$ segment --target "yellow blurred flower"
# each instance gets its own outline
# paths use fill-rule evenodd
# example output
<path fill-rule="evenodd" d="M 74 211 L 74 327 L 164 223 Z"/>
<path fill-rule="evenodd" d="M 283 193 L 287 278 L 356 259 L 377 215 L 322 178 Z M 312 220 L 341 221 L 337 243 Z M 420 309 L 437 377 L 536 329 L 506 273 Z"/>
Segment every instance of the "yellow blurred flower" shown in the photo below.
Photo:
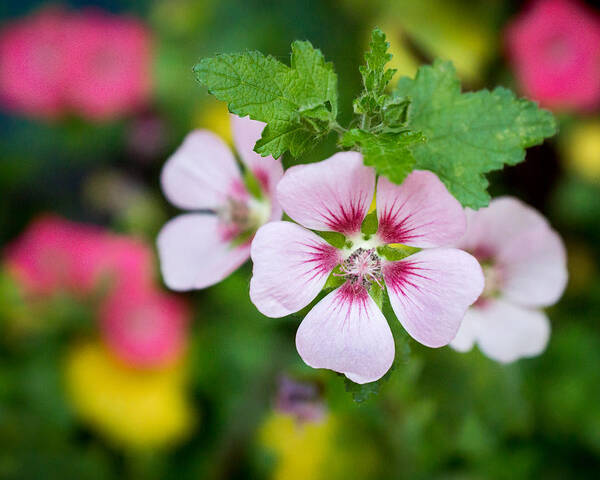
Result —
<path fill-rule="evenodd" d="M 291 415 L 273 412 L 264 422 L 259 433 L 259 443 L 268 451 L 275 455 L 276 461 L 272 477 L 273 480 L 332 480 L 352 478 L 354 480 L 372 478 L 380 465 L 377 453 L 369 443 L 362 437 L 358 439 L 353 436 L 355 432 L 343 429 L 342 424 L 337 417 L 328 412 L 321 421 L 300 423 Z"/>
<path fill-rule="evenodd" d="M 207 103 L 203 104 L 196 114 L 194 119 L 193 128 L 198 128 L 207 129 L 215 133 L 230 145 L 234 144 L 233 143 L 231 125 L 229 113 L 226 104 L 215 100 L 212 100 Z"/>
<path fill-rule="evenodd" d="M 330 451 L 335 430 L 335 423 L 330 415 L 326 415 L 322 421 L 299 424 L 293 416 L 279 413 L 272 413 L 263 425 L 260 434 L 260 441 L 262 445 L 275 454 L 277 461 L 273 476 L 273 480 L 316 480 L 324 477 L 325 464 Z"/>
<path fill-rule="evenodd" d="M 170 367 L 166 369 L 153 371 L 142 371 L 133 369 L 122 364 L 112 356 L 100 342 L 88 341 L 74 345 L 68 353 L 65 365 L 65 379 L 67 392 L 74 407 L 81 418 L 113 442 L 124 447 L 141 449 L 165 446 L 175 443 L 188 433 L 193 424 L 193 412 L 185 394 L 185 378 L 181 366 Z"/>
<path fill-rule="evenodd" d="M 564 158 L 568 167 L 584 178 L 593 181 L 600 181 L 600 120 L 589 120 L 574 125 L 563 137 L 561 145 Z"/>

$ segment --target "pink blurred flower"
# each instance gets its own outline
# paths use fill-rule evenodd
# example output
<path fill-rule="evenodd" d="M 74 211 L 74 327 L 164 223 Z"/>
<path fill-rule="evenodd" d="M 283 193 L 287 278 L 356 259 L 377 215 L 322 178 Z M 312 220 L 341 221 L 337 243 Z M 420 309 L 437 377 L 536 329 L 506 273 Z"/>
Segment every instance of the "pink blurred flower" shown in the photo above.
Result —
<path fill-rule="evenodd" d="M 128 113 L 144 104 L 150 96 L 152 74 L 151 69 L 152 57 L 150 33 L 142 23 L 134 19 L 92 10 L 76 13 L 59 10 L 45 10 L 7 25 L 0 34 L 0 97 L 6 106 L 16 111 L 35 116 L 58 116 L 68 111 L 91 119 L 102 120 Z"/>
<path fill-rule="evenodd" d="M 234 156 L 228 146 L 217 135 L 205 130 L 197 130 L 189 134 L 179 148 L 169 159 L 164 167 L 161 178 L 163 191 L 168 199 L 176 206 L 192 212 L 180 215 L 167 223 L 160 232 L 157 241 L 162 273 L 165 282 L 172 290 L 186 290 L 206 288 L 224 279 L 249 258 L 250 242 L 257 228 L 270 220 L 280 219 L 282 212 L 273 195 L 277 184 L 283 173 L 281 163 L 271 157 L 262 158 L 253 151 L 254 144 L 260 137 L 264 124 L 252 120 L 231 115 L 234 142 L 241 160 L 257 181 L 260 192 L 250 193 L 246 187 Z"/>
<path fill-rule="evenodd" d="M 549 321 L 541 308 L 555 303 L 561 297 L 567 281 L 566 256 L 563 244 L 559 236 L 540 213 L 512 197 L 501 197 L 492 201 L 488 207 L 477 211 L 468 210 L 468 230 L 457 246 L 473 253 L 483 265 L 485 277 L 485 288 L 480 298 L 468 311 L 457 335 L 450 345 L 458 351 L 469 351 L 476 342 L 488 357 L 501 362 L 511 362 L 523 357 L 531 357 L 543 352 L 549 339 L 550 329 Z"/>
<path fill-rule="evenodd" d="M 598 16 L 575 0 L 537 0 L 508 27 L 506 34 L 509 54 L 524 93 L 548 107 L 558 109 L 578 109 L 587 110 L 597 108 L 600 104 L 600 20 Z"/>
<path fill-rule="evenodd" d="M 150 33 L 142 23 L 132 18 L 112 15 L 96 10 L 92 10 L 73 15 L 68 25 L 69 45 L 69 59 L 71 64 L 69 86 L 65 94 L 71 108 L 82 115 L 94 119 L 104 119 L 128 113 L 144 104 L 149 98 L 152 74 L 151 67 L 152 62 Z"/>
<path fill-rule="evenodd" d="M 415 170 L 400 186 L 379 177 L 376 200 L 379 226 L 374 236 L 361 235 L 361 225 L 372 201 L 375 187 L 375 171 L 364 166 L 360 153 L 344 152 L 316 164 L 300 165 L 287 170 L 277 188 L 278 199 L 285 212 L 300 225 L 289 222 L 270 222 L 259 229 L 252 244 L 251 254 L 254 266 L 250 287 L 251 300 L 264 315 L 279 318 L 304 308 L 319 294 L 333 270 L 345 282 L 317 303 L 302 321 L 295 338 L 299 354 L 307 364 L 315 368 L 326 368 L 343 373 L 356 383 L 374 382 L 385 374 L 393 362 L 395 346 L 389 324 L 368 292 L 374 284 L 386 287 L 393 310 L 408 333 L 422 344 L 432 347 L 444 346 L 454 338 L 467 308 L 477 299 L 484 287 L 481 267 L 471 255 L 453 248 L 438 248 L 456 243 L 465 232 L 465 216 L 462 208 L 433 173 Z M 381 248 L 391 244 L 402 244 L 424 249 L 397 261 L 391 261 L 382 256 Z M 337 249 L 309 230 L 341 232 L 352 244 L 341 249 Z"/>
<path fill-rule="evenodd" d="M 56 116 L 64 109 L 63 92 L 68 80 L 68 67 L 69 59 L 66 55 L 67 32 L 64 27 L 65 14 L 58 10 L 44 10 L 34 15 L 8 24 L 0 33 L 0 97 L 4 105 L 14 110 L 37 116 Z"/>
<path fill-rule="evenodd" d="M 118 357 L 135 367 L 153 367 L 162 366 L 175 360 L 183 353 L 186 343 L 189 312 L 184 302 L 172 294 L 165 294 L 153 286 L 152 253 L 147 245 L 127 236 L 113 234 L 99 227 L 75 223 L 53 216 L 44 216 L 32 223 L 27 230 L 5 250 L 5 266 L 13 273 L 29 295 L 39 298 L 61 291 L 79 295 L 103 294 L 98 317 L 104 340 Z"/>
<path fill-rule="evenodd" d="M 124 361 L 136 367 L 154 367 L 167 365 L 180 357 L 186 345 L 189 314 L 186 304 L 178 297 L 153 289 L 134 286 L 123 286 L 112 293 L 105 301 L 100 311 L 100 324 L 104 339 L 113 352 Z"/>
<path fill-rule="evenodd" d="M 151 253 L 147 246 L 130 238 L 111 234 L 98 227 L 71 222 L 54 216 L 44 216 L 34 221 L 25 232 L 5 250 L 5 264 L 18 278 L 28 293 L 35 295 L 48 295 L 60 290 L 83 294 L 89 293 L 94 289 L 100 287 L 103 281 L 109 281 L 112 287 L 116 288 L 121 284 L 149 284 L 152 277 L 152 268 Z"/>

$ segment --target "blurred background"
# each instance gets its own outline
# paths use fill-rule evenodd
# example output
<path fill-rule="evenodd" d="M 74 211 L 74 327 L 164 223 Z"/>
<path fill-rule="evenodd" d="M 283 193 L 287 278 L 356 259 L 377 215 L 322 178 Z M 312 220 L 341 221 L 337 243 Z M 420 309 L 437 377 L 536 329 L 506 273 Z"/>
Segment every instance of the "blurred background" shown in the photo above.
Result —
<path fill-rule="evenodd" d="M 0 334 L 0 478 L 5 479 L 390 479 L 463 479 L 596 478 L 600 467 L 600 336 L 600 13 L 594 5 L 567 0 L 541 0 L 531 3 L 495 0 L 362 1 L 358 0 L 149 0 L 45 2 L 8 0 L 0 5 Z M 294 335 L 301 318 L 267 319 L 248 300 L 249 263 L 215 287 L 186 295 L 166 291 L 158 273 L 154 241 L 163 223 L 178 212 L 162 197 L 158 182 L 161 166 L 192 128 L 207 128 L 231 141 L 227 110 L 195 82 L 191 68 L 200 57 L 255 48 L 286 62 L 293 39 L 308 39 L 334 63 L 339 78 L 343 125 L 351 116 L 351 102 L 361 89 L 358 68 L 374 25 L 386 31 L 399 75 L 413 75 L 419 65 L 440 57 L 454 61 L 466 90 L 503 85 L 537 101 L 557 114 L 561 133 L 543 145 L 529 150 L 524 163 L 491 176 L 492 194 L 513 194 L 543 212 L 567 243 L 570 280 L 564 299 L 549 310 L 553 333 L 545 354 L 503 366 L 488 359 L 476 349 L 464 355 L 447 348 L 431 350 L 405 338 L 398 327 L 396 365 L 376 395 L 347 391 L 342 375 L 306 368 L 295 351 Z M 336 150 L 333 136 L 309 154 L 312 161 L 324 159 Z"/>

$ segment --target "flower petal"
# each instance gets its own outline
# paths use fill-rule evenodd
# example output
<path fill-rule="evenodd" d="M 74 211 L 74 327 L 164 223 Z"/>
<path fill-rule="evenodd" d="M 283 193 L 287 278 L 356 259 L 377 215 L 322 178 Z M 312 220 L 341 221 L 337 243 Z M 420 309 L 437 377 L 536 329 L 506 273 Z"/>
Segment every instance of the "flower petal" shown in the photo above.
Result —
<path fill-rule="evenodd" d="M 387 262 L 384 266 L 384 276 L 392 308 L 401 323 L 409 334 L 420 343 L 430 347 L 438 347 L 446 345 L 454 339 L 467 309 L 479 296 L 483 290 L 484 280 L 480 265 L 474 257 L 460 250 L 442 248 L 422 251 L 396 262 Z"/>
<path fill-rule="evenodd" d="M 448 345 L 455 350 L 461 352 L 467 352 L 472 349 L 477 337 L 477 314 L 475 308 L 472 307 L 467 310 L 455 338 Z"/>
<path fill-rule="evenodd" d="M 426 248 L 451 245 L 457 242 L 465 232 L 466 224 L 465 214 L 459 202 L 449 193 L 444 185 L 433 173 L 426 171 L 413 171 L 404 181 L 401 185 L 394 184 L 383 177 L 379 177 L 376 196 L 377 213 L 379 222 L 378 236 L 386 243 L 399 243 L 422 248 Z"/>
<path fill-rule="evenodd" d="M 270 198 L 275 199 L 276 195 L 276 187 L 283 175 L 283 168 L 280 161 L 275 159 L 271 156 L 263 157 L 254 151 L 255 143 L 261 138 L 261 134 L 266 124 L 246 117 L 241 118 L 232 114 L 230 116 L 234 141 L 237 151 L 246 167 L 250 170 L 259 182 L 263 190 Z M 281 210 L 280 212 L 276 219 L 281 218 Z"/>
<path fill-rule="evenodd" d="M 317 235 L 292 222 L 272 222 L 265 225 L 258 230 L 252 243 L 251 252 L 253 263 L 253 276 L 250 283 L 250 298 L 260 312 L 270 317 L 281 317 L 297 311 L 309 304 L 321 290 L 334 267 L 341 261 L 340 252 Z"/>
<path fill-rule="evenodd" d="M 395 349 L 392 333 L 385 318 L 365 289 L 355 290 L 348 282 L 321 299 L 308 314 L 302 322 L 297 332 L 296 339 L 297 350 L 305 363 L 314 368 L 326 368 L 345 374 L 350 380 L 361 384 L 378 380 L 388 371 L 394 359 Z"/>
<path fill-rule="evenodd" d="M 163 191 L 171 203 L 180 208 L 192 210 L 197 209 L 214 209 L 224 204 L 229 196 L 243 197 L 246 191 L 242 181 L 239 169 L 232 153 L 225 143 L 217 136 L 211 132 L 204 130 L 197 130 L 187 135 L 183 143 L 167 161 L 162 171 L 161 180 Z"/>
<path fill-rule="evenodd" d="M 547 317 L 542 311 L 523 308 L 501 300 L 491 300 L 481 307 L 474 307 L 473 310 L 477 320 L 477 342 L 482 352 L 488 357 L 503 363 L 511 362 L 523 357 L 530 357 L 538 355 L 544 351 L 548 342 L 550 334 L 550 325 Z"/>
<path fill-rule="evenodd" d="M 489 207 L 476 212 L 468 211 L 468 232 L 458 245 L 471 251 L 482 260 L 489 259 L 496 262 L 501 275 L 502 293 L 513 302 L 529 307 L 547 306 L 556 302 L 562 294 L 567 283 L 566 255 L 564 246 L 559 236 L 549 225 L 547 221 L 539 212 L 514 197 L 500 197 L 492 201 Z"/>
<path fill-rule="evenodd" d="M 328 159 L 317 163 L 294 166 L 287 170 L 277 188 L 278 198 L 283 210 L 293 219 L 307 228 L 323 231 L 335 231 L 348 235 L 360 231 L 361 224 L 367 213 L 373 197 L 375 178 L 373 170 L 363 165 L 361 154 L 354 152 L 342 152 L 334 155 Z"/>
<path fill-rule="evenodd" d="M 169 221 L 162 229 L 158 236 L 157 242 L 162 274 L 166 285 L 171 289 L 181 291 L 206 288 L 221 281 L 247 260 L 250 248 L 248 244 L 233 247 L 228 240 L 227 232 L 216 216 L 208 214 L 183 214 Z"/>

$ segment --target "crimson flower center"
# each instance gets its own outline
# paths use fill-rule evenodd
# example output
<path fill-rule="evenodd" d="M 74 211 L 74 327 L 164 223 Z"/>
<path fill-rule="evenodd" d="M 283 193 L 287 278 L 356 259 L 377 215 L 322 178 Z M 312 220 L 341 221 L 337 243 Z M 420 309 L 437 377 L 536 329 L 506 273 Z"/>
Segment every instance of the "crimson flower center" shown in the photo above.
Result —
<path fill-rule="evenodd" d="M 352 285 L 364 287 L 368 289 L 374 281 L 382 288 L 382 278 L 383 280 L 381 259 L 373 248 L 369 249 L 357 248 L 340 266 L 340 273 L 336 275 L 345 277 Z"/>

